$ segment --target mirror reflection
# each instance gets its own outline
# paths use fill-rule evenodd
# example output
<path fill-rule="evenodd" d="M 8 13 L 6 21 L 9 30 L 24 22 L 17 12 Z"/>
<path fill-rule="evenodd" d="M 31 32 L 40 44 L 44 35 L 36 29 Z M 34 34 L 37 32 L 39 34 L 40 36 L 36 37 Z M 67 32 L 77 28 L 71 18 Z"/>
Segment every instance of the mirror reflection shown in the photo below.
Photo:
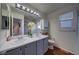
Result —
<path fill-rule="evenodd" d="M 21 27 L 21 20 L 19 19 L 13 18 L 13 36 L 20 35 L 22 34 Z"/>
<path fill-rule="evenodd" d="M 36 27 L 36 23 L 35 23 L 34 19 L 30 19 L 26 17 L 28 16 L 25 16 L 24 19 L 24 35 L 27 35 L 32 36 L 35 32 Z"/>

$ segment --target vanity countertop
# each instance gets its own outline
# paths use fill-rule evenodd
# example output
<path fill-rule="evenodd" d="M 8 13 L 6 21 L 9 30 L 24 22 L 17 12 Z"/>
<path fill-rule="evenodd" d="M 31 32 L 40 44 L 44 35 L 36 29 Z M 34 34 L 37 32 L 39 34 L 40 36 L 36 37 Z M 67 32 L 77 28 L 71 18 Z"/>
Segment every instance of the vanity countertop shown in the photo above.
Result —
<path fill-rule="evenodd" d="M 5 51 L 7 51 L 21 46 L 34 42 L 48 37 L 48 35 L 38 35 L 40 36 L 36 36 L 31 38 L 27 36 L 24 36 L 20 39 L 14 39 L 6 42 L 0 46 L 0 52 Z"/>

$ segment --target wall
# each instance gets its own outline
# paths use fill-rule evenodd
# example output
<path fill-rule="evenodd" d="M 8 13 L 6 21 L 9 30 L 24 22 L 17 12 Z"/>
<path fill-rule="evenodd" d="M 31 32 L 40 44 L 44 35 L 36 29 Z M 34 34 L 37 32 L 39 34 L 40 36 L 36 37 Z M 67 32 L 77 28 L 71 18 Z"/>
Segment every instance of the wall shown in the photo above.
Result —
<path fill-rule="evenodd" d="M 77 6 L 73 4 L 68 6 L 67 6 L 55 11 L 48 15 L 48 19 L 50 24 L 50 34 L 52 39 L 54 39 L 55 38 L 57 45 L 58 46 L 71 52 L 75 54 L 77 54 L 78 50 L 77 52 L 77 41 L 76 32 L 67 32 L 59 31 L 59 26 L 58 22 L 59 18 L 58 17 L 62 14 L 76 9 L 77 7 Z"/>

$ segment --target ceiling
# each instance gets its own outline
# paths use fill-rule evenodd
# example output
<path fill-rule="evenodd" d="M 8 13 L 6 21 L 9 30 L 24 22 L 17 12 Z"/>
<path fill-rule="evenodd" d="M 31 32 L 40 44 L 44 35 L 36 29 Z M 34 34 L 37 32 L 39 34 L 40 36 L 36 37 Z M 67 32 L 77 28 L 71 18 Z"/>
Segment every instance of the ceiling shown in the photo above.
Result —
<path fill-rule="evenodd" d="M 47 14 L 48 14 L 60 8 L 70 5 L 72 3 L 30 3 L 30 5 L 34 7 L 35 8 L 36 8 L 41 12 Z"/>

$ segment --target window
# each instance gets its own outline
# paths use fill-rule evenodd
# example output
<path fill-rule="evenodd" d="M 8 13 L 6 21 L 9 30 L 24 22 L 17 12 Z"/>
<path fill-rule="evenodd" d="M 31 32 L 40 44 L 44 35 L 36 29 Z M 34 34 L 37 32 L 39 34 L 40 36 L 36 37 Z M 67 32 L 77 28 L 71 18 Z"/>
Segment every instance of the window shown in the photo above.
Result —
<path fill-rule="evenodd" d="M 64 14 L 60 16 L 59 15 L 59 19 L 60 29 L 65 30 L 72 30 L 73 24 L 73 12 L 69 12 Z"/>
<path fill-rule="evenodd" d="M 68 28 L 72 27 L 72 19 L 67 19 L 69 20 L 64 20 L 60 21 L 60 26 L 63 27 L 68 27 Z"/>

